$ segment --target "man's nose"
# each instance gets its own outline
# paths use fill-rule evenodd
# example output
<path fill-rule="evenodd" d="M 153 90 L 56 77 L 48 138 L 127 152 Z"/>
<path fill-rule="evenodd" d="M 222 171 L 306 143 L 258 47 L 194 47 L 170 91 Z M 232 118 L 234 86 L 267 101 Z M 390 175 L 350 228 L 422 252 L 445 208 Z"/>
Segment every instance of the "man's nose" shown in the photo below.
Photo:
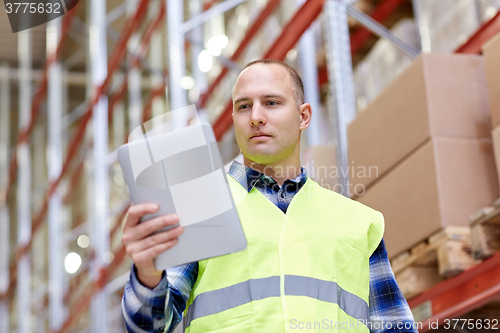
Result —
<path fill-rule="evenodd" d="M 266 118 L 265 120 L 264 110 L 262 110 L 262 107 L 258 104 L 254 103 L 254 104 L 252 108 L 250 119 L 251 123 L 251 125 L 263 124 L 262 125 L 266 124 Z"/>

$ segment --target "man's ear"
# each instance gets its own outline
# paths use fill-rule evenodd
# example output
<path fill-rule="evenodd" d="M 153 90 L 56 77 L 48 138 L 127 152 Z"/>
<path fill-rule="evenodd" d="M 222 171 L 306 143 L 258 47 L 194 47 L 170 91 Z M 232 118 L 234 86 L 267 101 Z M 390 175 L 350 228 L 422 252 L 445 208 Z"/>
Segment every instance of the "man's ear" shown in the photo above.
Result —
<path fill-rule="evenodd" d="M 312 118 L 312 109 L 310 104 L 308 103 L 304 103 L 299 107 L 300 115 L 300 130 L 306 129 L 309 125 Z"/>

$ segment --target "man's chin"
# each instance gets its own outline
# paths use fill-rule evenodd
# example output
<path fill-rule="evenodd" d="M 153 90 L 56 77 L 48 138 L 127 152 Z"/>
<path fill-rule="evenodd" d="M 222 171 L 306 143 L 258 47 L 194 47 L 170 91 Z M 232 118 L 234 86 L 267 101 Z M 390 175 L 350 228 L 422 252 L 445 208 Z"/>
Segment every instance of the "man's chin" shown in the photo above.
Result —
<path fill-rule="evenodd" d="M 274 153 L 269 152 L 265 153 L 260 152 L 258 153 L 255 152 L 247 154 L 243 153 L 243 155 L 247 157 L 247 159 L 255 163 L 261 164 L 262 165 L 271 164 L 276 161 L 276 154 Z"/>

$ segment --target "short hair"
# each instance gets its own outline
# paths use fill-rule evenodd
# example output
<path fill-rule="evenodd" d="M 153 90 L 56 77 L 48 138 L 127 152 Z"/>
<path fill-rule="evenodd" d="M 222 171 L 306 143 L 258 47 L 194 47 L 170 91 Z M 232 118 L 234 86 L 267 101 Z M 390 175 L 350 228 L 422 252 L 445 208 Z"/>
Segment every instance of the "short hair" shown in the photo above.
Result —
<path fill-rule="evenodd" d="M 293 86 L 294 96 L 296 103 L 298 109 L 304 102 L 304 89 L 302 80 L 298 74 L 293 68 L 282 61 L 273 59 L 259 59 L 250 62 L 244 67 L 242 71 L 247 68 L 254 65 L 259 64 L 263 64 L 267 65 L 274 64 L 278 65 L 285 69 L 289 74 L 292 80 Z M 234 91 L 236 84 L 233 87 L 233 97 L 234 95 Z"/>

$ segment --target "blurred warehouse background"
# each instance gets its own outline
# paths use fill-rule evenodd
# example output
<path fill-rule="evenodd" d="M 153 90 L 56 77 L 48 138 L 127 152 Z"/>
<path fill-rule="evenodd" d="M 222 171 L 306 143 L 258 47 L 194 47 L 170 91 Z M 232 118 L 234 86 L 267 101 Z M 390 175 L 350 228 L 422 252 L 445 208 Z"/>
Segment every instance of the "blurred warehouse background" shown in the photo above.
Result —
<path fill-rule="evenodd" d="M 236 76 L 246 63 L 259 58 L 282 59 L 297 70 L 304 80 L 306 100 L 313 107 L 313 121 L 302 137 L 302 162 L 311 177 L 322 185 L 382 211 L 386 219 L 385 240 L 394 271 L 417 320 L 424 323 L 421 332 L 428 330 L 427 319 L 461 318 L 487 320 L 500 320 L 500 204 L 498 200 L 500 147 L 500 0 L 81 0 L 65 16 L 13 34 L 4 4 L 0 9 L 0 332 L 125 332 L 119 303 L 132 265 L 121 243 L 121 225 L 130 202 L 115 152 L 132 130 L 154 117 L 186 105 L 195 104 L 203 120 L 210 122 L 219 141 L 235 141 L 231 121 L 231 92 Z M 188 124 L 193 118 L 168 120 L 171 128 Z"/>

